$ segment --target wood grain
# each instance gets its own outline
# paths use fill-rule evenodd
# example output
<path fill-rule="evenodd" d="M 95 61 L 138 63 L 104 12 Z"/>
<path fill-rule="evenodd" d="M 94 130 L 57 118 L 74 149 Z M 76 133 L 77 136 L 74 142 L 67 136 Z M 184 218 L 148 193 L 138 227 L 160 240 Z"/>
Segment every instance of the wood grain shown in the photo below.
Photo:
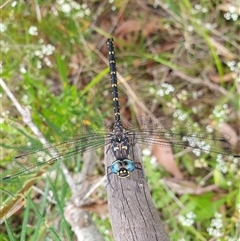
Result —
<path fill-rule="evenodd" d="M 114 238 L 115 241 L 121 241 L 125 240 L 132 241 L 169 241 L 162 222 L 160 219 L 158 211 L 154 207 L 145 175 L 141 170 L 134 170 L 128 178 L 118 178 L 118 176 L 114 174 L 110 174 L 111 185 L 107 185 L 108 202 L 110 219 L 112 227 Z M 129 158 L 137 162 L 142 162 L 141 150 L 139 146 L 135 144 L 131 149 L 131 157 Z M 114 160 L 111 150 L 110 151 L 106 145 L 105 150 L 105 162 L 106 168 L 111 165 Z"/>

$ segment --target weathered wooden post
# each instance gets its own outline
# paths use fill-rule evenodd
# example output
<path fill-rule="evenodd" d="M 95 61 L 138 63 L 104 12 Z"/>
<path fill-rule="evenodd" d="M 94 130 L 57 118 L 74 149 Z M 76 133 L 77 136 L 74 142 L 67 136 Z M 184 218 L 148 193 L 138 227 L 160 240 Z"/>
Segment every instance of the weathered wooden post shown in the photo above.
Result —
<path fill-rule="evenodd" d="M 126 178 L 120 178 L 115 174 L 110 174 L 109 177 L 111 184 L 107 185 L 108 202 L 110 219 L 112 227 L 114 239 L 116 241 L 121 241 L 125 240 L 132 241 L 169 241 L 162 222 L 160 219 L 158 211 L 154 207 L 145 175 L 144 171 L 136 169 Z M 134 162 L 138 162 L 142 163 L 141 151 L 139 145 L 135 145 L 131 147 L 131 158 Z M 107 172 L 107 166 L 110 166 L 115 159 L 106 145 L 105 152 L 105 156 L 106 174 Z"/>

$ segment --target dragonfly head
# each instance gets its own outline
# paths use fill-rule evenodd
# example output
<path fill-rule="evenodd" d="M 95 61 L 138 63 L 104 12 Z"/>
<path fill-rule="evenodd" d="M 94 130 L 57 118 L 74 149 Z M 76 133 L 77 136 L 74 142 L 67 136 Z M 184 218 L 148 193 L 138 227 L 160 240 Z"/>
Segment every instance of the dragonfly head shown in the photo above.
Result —
<path fill-rule="evenodd" d="M 125 178 L 130 176 L 130 172 L 125 168 L 120 168 L 118 172 L 117 171 L 117 176 L 120 178 Z"/>
<path fill-rule="evenodd" d="M 111 168 L 111 173 L 118 174 L 116 175 L 120 178 L 124 178 L 129 177 L 131 172 L 135 170 L 135 165 L 133 161 L 129 159 L 124 159 L 122 160 L 117 160 L 112 163 Z"/>

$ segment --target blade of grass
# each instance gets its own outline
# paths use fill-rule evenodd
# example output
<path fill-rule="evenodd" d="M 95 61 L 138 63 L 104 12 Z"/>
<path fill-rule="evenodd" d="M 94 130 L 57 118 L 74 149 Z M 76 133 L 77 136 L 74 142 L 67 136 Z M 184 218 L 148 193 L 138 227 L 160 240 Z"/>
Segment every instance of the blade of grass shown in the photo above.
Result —
<path fill-rule="evenodd" d="M 180 71 L 184 71 L 182 67 L 181 69 L 181 67 L 170 62 L 170 60 L 163 59 L 161 56 L 155 56 L 151 54 L 146 54 L 146 53 L 142 55 L 146 58 L 151 59 L 157 62 L 167 66 L 171 68 L 172 69 L 178 70 Z"/>
<path fill-rule="evenodd" d="M 57 55 L 56 60 L 57 60 L 57 64 L 58 72 L 62 81 L 64 82 L 62 83 L 67 83 L 68 80 L 67 75 L 67 67 L 65 62 L 60 55 Z"/>
<path fill-rule="evenodd" d="M 103 70 L 94 78 L 92 80 L 83 90 L 81 93 L 83 95 L 90 90 L 90 89 L 101 81 L 103 77 L 107 75 L 109 71 L 109 68 L 108 67 Z"/>
<path fill-rule="evenodd" d="M 66 220 L 64 214 L 64 200 L 66 199 L 60 199 L 59 196 L 58 191 L 60 190 L 57 190 L 58 185 L 56 183 L 54 184 L 51 179 L 47 176 L 47 179 L 50 185 L 51 189 L 53 193 L 53 197 L 54 197 L 57 203 L 56 205 L 59 210 L 61 217 L 61 223 L 63 224 L 63 228 L 64 228 L 67 234 L 69 240 L 71 240 L 71 231 L 69 225 Z M 61 187 L 61 191 L 65 193 L 65 189 L 68 187 L 66 185 L 62 185 Z M 63 172 L 61 172 L 56 173 L 59 174 Z M 60 177 L 63 178 L 64 178 L 64 176 Z M 57 176 L 56 179 L 54 180 L 57 180 Z"/>
<path fill-rule="evenodd" d="M 7 220 L 5 220 L 5 224 L 9 238 L 9 241 L 16 241 L 16 240 L 12 231 L 11 227 L 9 225 Z"/>
<path fill-rule="evenodd" d="M 24 213 L 24 217 L 22 227 L 20 241 L 25 241 L 26 239 L 27 228 L 28 220 L 30 216 L 29 213 L 30 215 L 30 205 L 26 205 L 25 211 Z M 29 193 L 28 195 L 28 200 L 29 198 Z"/>
<path fill-rule="evenodd" d="M 41 203 L 40 212 L 40 213 L 44 213 L 46 209 L 47 201 L 47 196 L 49 189 L 49 184 L 46 180 L 46 183 L 44 193 L 47 195 L 43 195 L 43 199 Z M 42 224 L 42 220 L 40 219 L 39 218 L 36 224 L 36 228 L 34 233 L 32 237 L 32 240 L 37 240 L 38 236 L 38 231 L 41 230 Z"/>
<path fill-rule="evenodd" d="M 32 201 L 29 197 L 28 202 L 33 209 L 38 219 L 41 220 L 41 223 L 44 224 L 47 229 L 48 229 L 55 239 L 53 240 L 60 241 L 61 241 L 61 239 L 54 228 L 50 227 L 46 222 L 44 217 L 41 214 L 36 206 L 33 201 Z"/>

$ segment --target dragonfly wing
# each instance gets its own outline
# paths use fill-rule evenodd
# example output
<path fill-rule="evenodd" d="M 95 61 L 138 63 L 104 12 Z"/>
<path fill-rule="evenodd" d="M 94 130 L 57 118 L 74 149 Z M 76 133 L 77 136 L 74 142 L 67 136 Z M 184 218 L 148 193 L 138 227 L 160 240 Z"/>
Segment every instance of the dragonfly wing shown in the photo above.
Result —
<path fill-rule="evenodd" d="M 128 127 L 129 132 L 135 133 L 135 142 L 166 147 L 175 147 L 181 149 L 185 148 L 190 147 L 197 156 L 201 155 L 203 153 L 215 153 L 225 155 L 234 155 L 233 148 L 230 143 L 230 137 L 225 132 L 224 134 L 216 130 L 211 133 L 204 132 L 198 127 L 193 127 L 189 125 L 178 127 L 174 127 L 173 122 L 171 122 L 169 118 L 161 118 L 155 121 L 150 120 L 148 123 L 145 118 L 140 118 L 136 124 Z"/>
<path fill-rule="evenodd" d="M 104 135 L 97 133 L 89 133 L 88 136 L 77 137 L 67 141 L 61 143 L 53 144 L 48 144 L 43 146 L 37 150 L 36 145 L 32 151 L 25 152 L 27 153 L 22 152 L 17 155 L 15 151 L 12 155 L 12 160 L 6 168 L 7 170 L 0 173 L 0 180 L 3 180 L 19 176 L 20 175 L 34 172 L 42 166 L 51 165 L 57 161 L 71 156 L 81 152 L 86 151 L 100 147 L 106 144 L 106 141 L 110 143 L 110 135 L 106 139 Z"/>

